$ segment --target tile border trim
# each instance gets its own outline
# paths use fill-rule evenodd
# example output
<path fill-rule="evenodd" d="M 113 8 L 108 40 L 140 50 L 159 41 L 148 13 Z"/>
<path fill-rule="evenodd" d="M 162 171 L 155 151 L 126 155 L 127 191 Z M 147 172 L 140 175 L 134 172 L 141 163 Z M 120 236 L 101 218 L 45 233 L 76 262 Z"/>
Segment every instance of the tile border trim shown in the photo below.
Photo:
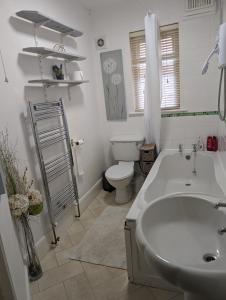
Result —
<path fill-rule="evenodd" d="M 161 114 L 161 118 L 165 118 L 180 117 L 198 116 L 203 116 L 218 115 L 218 111 L 202 111 L 198 112 L 177 112 L 167 113 L 163 113 Z"/>

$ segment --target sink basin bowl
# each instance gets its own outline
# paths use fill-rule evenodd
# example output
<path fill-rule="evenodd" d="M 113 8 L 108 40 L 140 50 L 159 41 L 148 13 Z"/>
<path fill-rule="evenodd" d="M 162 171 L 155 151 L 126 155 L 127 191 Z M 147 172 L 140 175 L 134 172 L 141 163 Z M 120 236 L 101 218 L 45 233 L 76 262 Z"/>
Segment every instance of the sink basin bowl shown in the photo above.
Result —
<path fill-rule="evenodd" d="M 199 195 L 180 195 L 158 198 L 142 211 L 138 219 L 136 235 L 138 245 L 143 252 L 149 264 L 155 266 L 160 275 L 172 284 L 182 289 L 185 293 L 185 299 L 194 300 L 226 300 L 226 235 L 220 235 L 217 230 L 226 225 L 226 215 L 220 210 L 214 209 L 214 203 L 217 199 L 210 201 L 210 197 Z"/>

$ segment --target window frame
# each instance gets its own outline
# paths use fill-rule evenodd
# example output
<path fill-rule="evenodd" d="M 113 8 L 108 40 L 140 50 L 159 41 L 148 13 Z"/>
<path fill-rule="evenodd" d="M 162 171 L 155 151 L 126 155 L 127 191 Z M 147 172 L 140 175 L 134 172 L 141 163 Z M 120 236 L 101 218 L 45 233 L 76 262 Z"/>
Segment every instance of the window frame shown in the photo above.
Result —
<path fill-rule="evenodd" d="M 177 77 L 176 81 L 175 81 L 178 87 L 176 89 L 178 100 L 178 105 L 167 107 L 161 107 L 161 111 L 164 112 L 174 111 L 181 110 L 180 79 L 180 46 L 179 23 L 172 23 L 174 24 L 169 24 L 161 26 L 160 27 L 160 37 L 162 32 L 169 32 L 176 29 L 178 30 L 178 39 L 177 48 L 178 54 L 176 59 L 178 60 L 178 64 L 176 72 L 173 74 Z M 133 55 L 131 47 L 132 43 L 131 42 L 131 38 L 138 37 L 144 37 L 144 43 L 145 41 L 145 30 L 137 30 L 139 31 L 130 32 L 129 35 L 130 50 L 131 56 L 131 62 L 132 78 L 133 82 L 134 98 L 134 108 L 135 113 L 140 113 L 144 112 L 144 108 L 139 108 L 138 106 L 136 85 L 136 81 L 134 77 L 133 64 Z M 163 58 L 161 58 L 161 62 L 163 62 Z M 146 61 L 146 54 L 144 60 Z M 169 58 L 167 57 L 164 59 L 166 60 Z M 161 42 L 161 37 L 160 40 Z M 162 103 L 162 98 L 161 101 Z"/>

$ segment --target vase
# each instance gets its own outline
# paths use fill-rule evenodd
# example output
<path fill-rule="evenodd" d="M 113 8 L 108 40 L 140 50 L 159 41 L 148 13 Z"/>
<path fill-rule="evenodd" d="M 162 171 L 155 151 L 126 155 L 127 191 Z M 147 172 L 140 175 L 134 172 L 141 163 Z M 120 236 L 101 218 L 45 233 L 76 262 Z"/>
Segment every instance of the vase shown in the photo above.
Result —
<path fill-rule="evenodd" d="M 42 275 L 43 274 L 40 262 L 38 256 L 36 252 L 34 240 L 32 232 L 30 226 L 29 221 L 28 214 L 22 214 L 20 220 L 21 218 L 21 221 L 24 233 L 26 250 L 27 250 L 28 264 L 28 272 L 30 281 L 34 281 L 39 279 Z"/>

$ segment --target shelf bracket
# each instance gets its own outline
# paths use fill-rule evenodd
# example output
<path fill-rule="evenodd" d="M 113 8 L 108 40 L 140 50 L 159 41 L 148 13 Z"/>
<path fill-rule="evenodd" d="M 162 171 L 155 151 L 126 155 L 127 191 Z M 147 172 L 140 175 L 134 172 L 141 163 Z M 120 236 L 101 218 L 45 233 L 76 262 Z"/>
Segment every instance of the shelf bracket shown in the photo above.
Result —
<path fill-rule="evenodd" d="M 43 87 L 45 88 L 49 88 L 49 87 L 53 86 L 53 84 L 43 83 Z"/>

